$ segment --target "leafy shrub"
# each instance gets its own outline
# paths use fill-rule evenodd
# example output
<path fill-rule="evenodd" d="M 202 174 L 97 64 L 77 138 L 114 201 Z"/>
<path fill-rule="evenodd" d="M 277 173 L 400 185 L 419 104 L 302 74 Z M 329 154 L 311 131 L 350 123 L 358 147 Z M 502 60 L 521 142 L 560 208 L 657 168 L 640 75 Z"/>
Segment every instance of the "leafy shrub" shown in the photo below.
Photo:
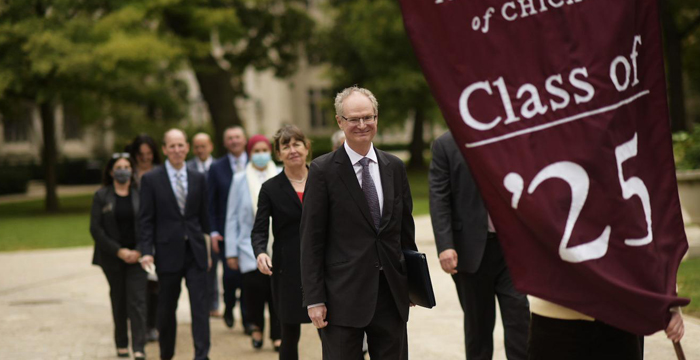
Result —
<path fill-rule="evenodd" d="M 678 170 L 700 169 L 700 126 L 695 126 L 694 130 L 690 132 L 680 132 L 673 134 L 673 149 L 676 166 Z"/>
<path fill-rule="evenodd" d="M 31 172 L 29 166 L 23 165 L 18 165 L 0 164 L 1 171 L 0 172 L 0 195 L 9 194 L 25 193 L 27 190 L 28 183 L 31 178 Z"/>

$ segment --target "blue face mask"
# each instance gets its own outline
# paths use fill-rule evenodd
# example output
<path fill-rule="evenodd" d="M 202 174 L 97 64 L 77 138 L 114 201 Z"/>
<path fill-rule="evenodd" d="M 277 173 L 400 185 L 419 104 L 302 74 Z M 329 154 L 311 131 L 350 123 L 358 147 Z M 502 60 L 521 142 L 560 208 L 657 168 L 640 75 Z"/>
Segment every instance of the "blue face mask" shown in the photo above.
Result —
<path fill-rule="evenodd" d="M 263 168 L 267 166 L 267 165 L 271 160 L 271 154 L 268 152 L 265 152 L 261 153 L 257 153 L 253 154 L 251 159 L 254 165 L 259 168 Z"/>

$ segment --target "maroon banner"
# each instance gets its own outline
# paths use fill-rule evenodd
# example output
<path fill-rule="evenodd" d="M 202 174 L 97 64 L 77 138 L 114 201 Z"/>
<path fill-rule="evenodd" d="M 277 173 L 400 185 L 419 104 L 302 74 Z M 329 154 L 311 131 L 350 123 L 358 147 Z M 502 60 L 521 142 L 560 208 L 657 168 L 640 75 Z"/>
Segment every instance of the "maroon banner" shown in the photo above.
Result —
<path fill-rule="evenodd" d="M 500 237 L 516 288 L 522 292 L 568 307 L 620 328 L 643 336 L 664 329 L 670 320 L 669 307 L 688 304 L 689 300 L 676 297 L 676 272 L 687 245 L 679 203 L 669 126 L 657 0 L 479 0 L 401 0 L 404 22 L 425 75 L 444 116 L 474 174 Z"/>

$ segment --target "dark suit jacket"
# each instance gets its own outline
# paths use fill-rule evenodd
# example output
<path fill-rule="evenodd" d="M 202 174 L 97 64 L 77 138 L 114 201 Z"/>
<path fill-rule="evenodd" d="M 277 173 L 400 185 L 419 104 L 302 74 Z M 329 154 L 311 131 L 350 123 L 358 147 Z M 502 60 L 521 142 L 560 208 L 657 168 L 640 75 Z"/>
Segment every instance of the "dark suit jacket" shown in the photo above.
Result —
<path fill-rule="evenodd" d="M 186 165 L 188 170 L 193 171 L 199 172 L 195 158 L 194 157 L 189 160 L 186 161 Z"/>
<path fill-rule="evenodd" d="M 478 188 L 464 159 L 451 133 L 447 132 L 434 141 L 432 147 L 432 159 L 429 172 L 429 189 L 430 211 L 433 230 L 437 247 L 439 253 L 447 249 L 454 249 L 458 255 L 458 271 L 472 273 L 476 272 L 481 263 L 487 238 L 488 226 L 487 212 Z"/>
<path fill-rule="evenodd" d="M 163 273 L 177 272 L 183 269 L 185 256 L 186 246 L 190 246 L 199 268 L 207 269 L 207 253 L 205 240 L 203 235 L 209 231 L 206 195 L 206 183 L 203 175 L 195 171 L 187 171 L 188 183 L 188 190 L 184 217 L 180 212 L 165 165 L 162 165 L 143 175 L 140 188 L 141 205 L 139 216 L 142 250 L 143 255 L 155 255 L 156 271 Z"/>
<path fill-rule="evenodd" d="M 227 208 L 229 191 L 233 177 L 230 160 L 226 154 L 212 163 L 209 170 L 207 181 L 208 185 L 209 221 L 211 232 L 216 231 L 225 237 L 225 228 L 226 212 Z"/>
<path fill-rule="evenodd" d="M 255 257 L 262 253 L 266 253 L 268 244 L 270 217 L 272 217 L 272 230 L 274 237 L 274 241 L 272 245 L 273 256 L 272 260 L 273 270 L 272 280 L 273 296 L 273 303 L 277 310 L 277 314 L 282 322 L 290 324 L 309 323 L 308 313 L 302 305 L 301 276 L 300 263 L 300 242 L 299 229 L 302 212 L 302 204 L 283 170 L 281 173 L 265 182 L 261 188 L 258 200 L 258 208 L 251 237 Z"/>
<path fill-rule="evenodd" d="M 303 306 L 324 302 L 328 308 L 327 321 L 333 325 L 353 327 L 363 327 L 369 324 L 375 312 L 380 271 L 382 267 L 400 314 L 404 321 L 408 321 L 409 303 L 405 260 L 401 249 L 416 249 L 411 194 L 403 162 L 395 156 L 376 149 L 384 198 L 383 212 L 379 231 L 375 228 L 368 205 L 344 147 L 318 158 L 311 163 L 304 198 L 301 227 L 301 271 L 304 297 Z"/>
<path fill-rule="evenodd" d="M 95 246 L 92 263 L 101 266 L 106 270 L 111 269 L 116 269 L 123 261 L 117 257 L 118 250 L 122 247 L 119 241 L 120 234 L 119 227 L 114 213 L 116 206 L 116 198 L 114 187 L 110 186 L 105 186 L 97 190 L 93 198 L 90 221 L 90 232 L 95 242 Z M 134 213 L 136 248 L 139 249 L 138 219 L 139 203 L 139 194 L 136 188 L 132 187 L 130 191 Z"/>

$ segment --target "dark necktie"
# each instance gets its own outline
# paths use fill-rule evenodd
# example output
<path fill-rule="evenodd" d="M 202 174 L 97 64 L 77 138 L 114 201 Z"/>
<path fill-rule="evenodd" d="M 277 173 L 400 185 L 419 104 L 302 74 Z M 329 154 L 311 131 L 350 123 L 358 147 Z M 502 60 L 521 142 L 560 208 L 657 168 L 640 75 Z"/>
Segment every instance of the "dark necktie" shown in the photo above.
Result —
<path fill-rule="evenodd" d="M 366 157 L 360 160 L 359 162 L 362 166 L 362 189 L 370 209 L 370 213 L 374 221 L 376 229 L 379 229 L 380 221 L 381 217 L 379 200 L 377 191 L 372 177 L 370 173 L 369 166 L 370 159 Z"/>

